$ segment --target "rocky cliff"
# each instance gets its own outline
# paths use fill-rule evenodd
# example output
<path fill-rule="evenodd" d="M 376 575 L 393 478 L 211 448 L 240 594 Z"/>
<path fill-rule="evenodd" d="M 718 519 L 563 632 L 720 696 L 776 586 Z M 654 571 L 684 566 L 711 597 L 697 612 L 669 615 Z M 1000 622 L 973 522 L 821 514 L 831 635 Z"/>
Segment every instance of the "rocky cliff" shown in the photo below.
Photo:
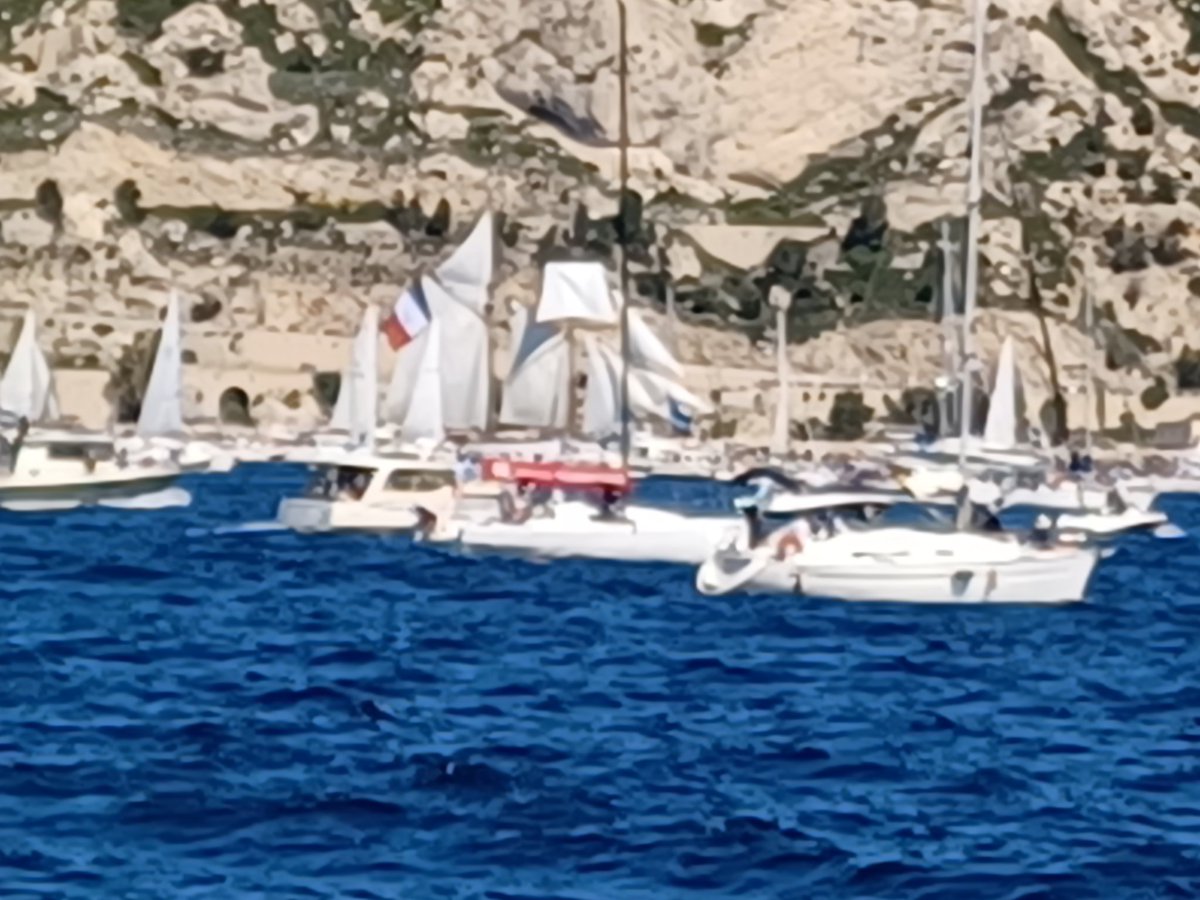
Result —
<path fill-rule="evenodd" d="M 773 316 L 765 298 L 777 283 L 792 292 L 793 366 L 815 378 L 898 390 L 932 380 L 943 360 L 936 308 L 938 221 L 962 217 L 971 23 L 961 0 L 629 0 L 632 193 L 617 202 L 617 10 L 611 0 L 6 0 L 0 4 L 0 301 L 11 313 L 33 303 L 52 333 L 58 365 L 115 369 L 157 314 L 170 283 L 188 298 L 197 365 L 276 366 L 239 350 L 242 336 L 255 329 L 346 336 L 365 302 L 385 302 L 415 273 L 438 262 L 485 206 L 500 213 L 504 247 L 496 300 L 500 334 L 508 303 L 532 298 L 540 262 L 579 254 L 611 258 L 619 233 L 628 236 L 639 301 L 660 310 L 674 296 L 680 348 L 689 363 L 769 369 Z M 1001 333 L 1015 333 L 1033 414 L 1049 413 L 1050 371 L 1070 385 L 1089 351 L 1112 397 L 1142 425 L 1189 416 L 1200 375 L 1199 263 L 1200 227 L 1200 15 L 1187 0 L 993 0 L 988 32 L 989 87 L 980 343 L 985 356 L 996 353 Z M 1094 344 L 1080 331 L 1084 290 L 1090 284 L 1101 328 Z"/>

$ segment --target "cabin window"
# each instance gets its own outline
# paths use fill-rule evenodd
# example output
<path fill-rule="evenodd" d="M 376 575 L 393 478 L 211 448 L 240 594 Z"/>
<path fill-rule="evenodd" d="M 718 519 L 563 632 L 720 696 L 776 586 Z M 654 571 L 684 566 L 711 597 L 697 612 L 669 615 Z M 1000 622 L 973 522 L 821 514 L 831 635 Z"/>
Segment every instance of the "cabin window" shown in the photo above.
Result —
<path fill-rule="evenodd" d="M 51 444 L 48 448 L 48 457 L 52 459 L 69 460 L 80 460 L 89 459 L 94 460 L 111 459 L 114 454 L 112 445 L 102 444 L 79 444 L 66 443 L 62 444 Z"/>
<path fill-rule="evenodd" d="M 414 492 L 431 492 L 453 485 L 453 477 L 450 473 L 411 471 L 397 470 L 390 473 L 384 489 L 391 491 Z"/>
<path fill-rule="evenodd" d="M 365 468 L 344 466 L 342 467 L 322 467 L 316 471 L 307 491 L 309 497 L 332 500 L 360 500 L 365 494 L 375 470 Z"/>

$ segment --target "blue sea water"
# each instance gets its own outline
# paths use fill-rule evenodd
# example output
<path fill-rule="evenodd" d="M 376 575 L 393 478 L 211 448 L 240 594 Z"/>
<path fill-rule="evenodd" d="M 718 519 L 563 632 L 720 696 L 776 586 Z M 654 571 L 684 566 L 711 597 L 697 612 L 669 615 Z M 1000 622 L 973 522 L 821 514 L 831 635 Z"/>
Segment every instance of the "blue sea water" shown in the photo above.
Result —
<path fill-rule="evenodd" d="M 699 598 L 686 568 L 462 558 L 395 538 L 219 532 L 220 526 L 269 518 L 279 497 L 304 481 L 288 467 L 246 467 L 229 476 L 193 479 L 191 508 L 141 512 L 102 510 L 0 517 L 2 644 L 0 648 L 0 896 L 7 898 L 875 898 L 1200 897 L 1200 547 L 1133 535 L 1102 565 L 1089 603 L 1067 608 L 943 608 L 849 604 L 789 597 Z M 1168 497 L 1163 504 L 1181 526 L 1200 532 L 1200 501 Z M 666 483 L 649 489 L 677 503 L 718 501 Z"/>

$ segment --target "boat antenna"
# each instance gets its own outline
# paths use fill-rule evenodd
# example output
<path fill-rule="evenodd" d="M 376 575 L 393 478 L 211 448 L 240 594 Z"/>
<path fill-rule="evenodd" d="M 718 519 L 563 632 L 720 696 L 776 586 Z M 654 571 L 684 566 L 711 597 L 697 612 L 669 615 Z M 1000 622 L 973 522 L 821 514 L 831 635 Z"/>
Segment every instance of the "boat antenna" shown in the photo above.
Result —
<path fill-rule="evenodd" d="M 629 365 L 630 351 L 629 328 L 629 308 L 630 300 L 627 244 L 628 240 L 628 225 L 625 217 L 629 178 L 628 66 L 627 12 L 624 0 L 616 0 L 618 11 L 619 45 L 619 150 L 620 184 L 616 251 L 618 255 L 619 287 L 622 300 L 620 312 L 620 332 L 622 367 L 621 376 L 621 450 L 622 466 L 628 469 L 631 447 L 631 420 L 629 398 Z"/>
<path fill-rule="evenodd" d="M 973 337 L 973 320 L 977 296 L 979 277 L 978 243 L 981 224 L 982 186 L 981 182 L 983 109 L 986 86 L 985 47 L 988 0 L 973 0 L 973 62 L 969 103 L 970 123 L 969 172 L 967 198 L 968 211 L 965 256 L 964 308 L 961 326 L 961 378 L 959 468 L 965 483 L 967 446 L 971 431 L 973 400 L 973 380 L 977 366 Z"/>

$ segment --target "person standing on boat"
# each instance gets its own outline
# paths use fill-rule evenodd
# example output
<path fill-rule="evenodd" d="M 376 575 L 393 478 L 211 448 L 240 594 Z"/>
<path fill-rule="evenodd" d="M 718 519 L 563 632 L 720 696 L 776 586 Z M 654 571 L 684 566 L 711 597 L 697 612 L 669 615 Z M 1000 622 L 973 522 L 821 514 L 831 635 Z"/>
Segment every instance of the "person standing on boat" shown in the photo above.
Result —
<path fill-rule="evenodd" d="M 29 419 L 22 415 L 18 421 L 17 433 L 14 439 L 10 442 L 6 437 L 0 436 L 0 458 L 9 472 L 15 471 L 18 457 L 30 427 Z"/>
<path fill-rule="evenodd" d="M 482 476 L 482 468 L 478 459 L 473 453 L 462 453 L 456 459 L 454 465 L 455 479 L 459 486 L 479 480 Z"/>

